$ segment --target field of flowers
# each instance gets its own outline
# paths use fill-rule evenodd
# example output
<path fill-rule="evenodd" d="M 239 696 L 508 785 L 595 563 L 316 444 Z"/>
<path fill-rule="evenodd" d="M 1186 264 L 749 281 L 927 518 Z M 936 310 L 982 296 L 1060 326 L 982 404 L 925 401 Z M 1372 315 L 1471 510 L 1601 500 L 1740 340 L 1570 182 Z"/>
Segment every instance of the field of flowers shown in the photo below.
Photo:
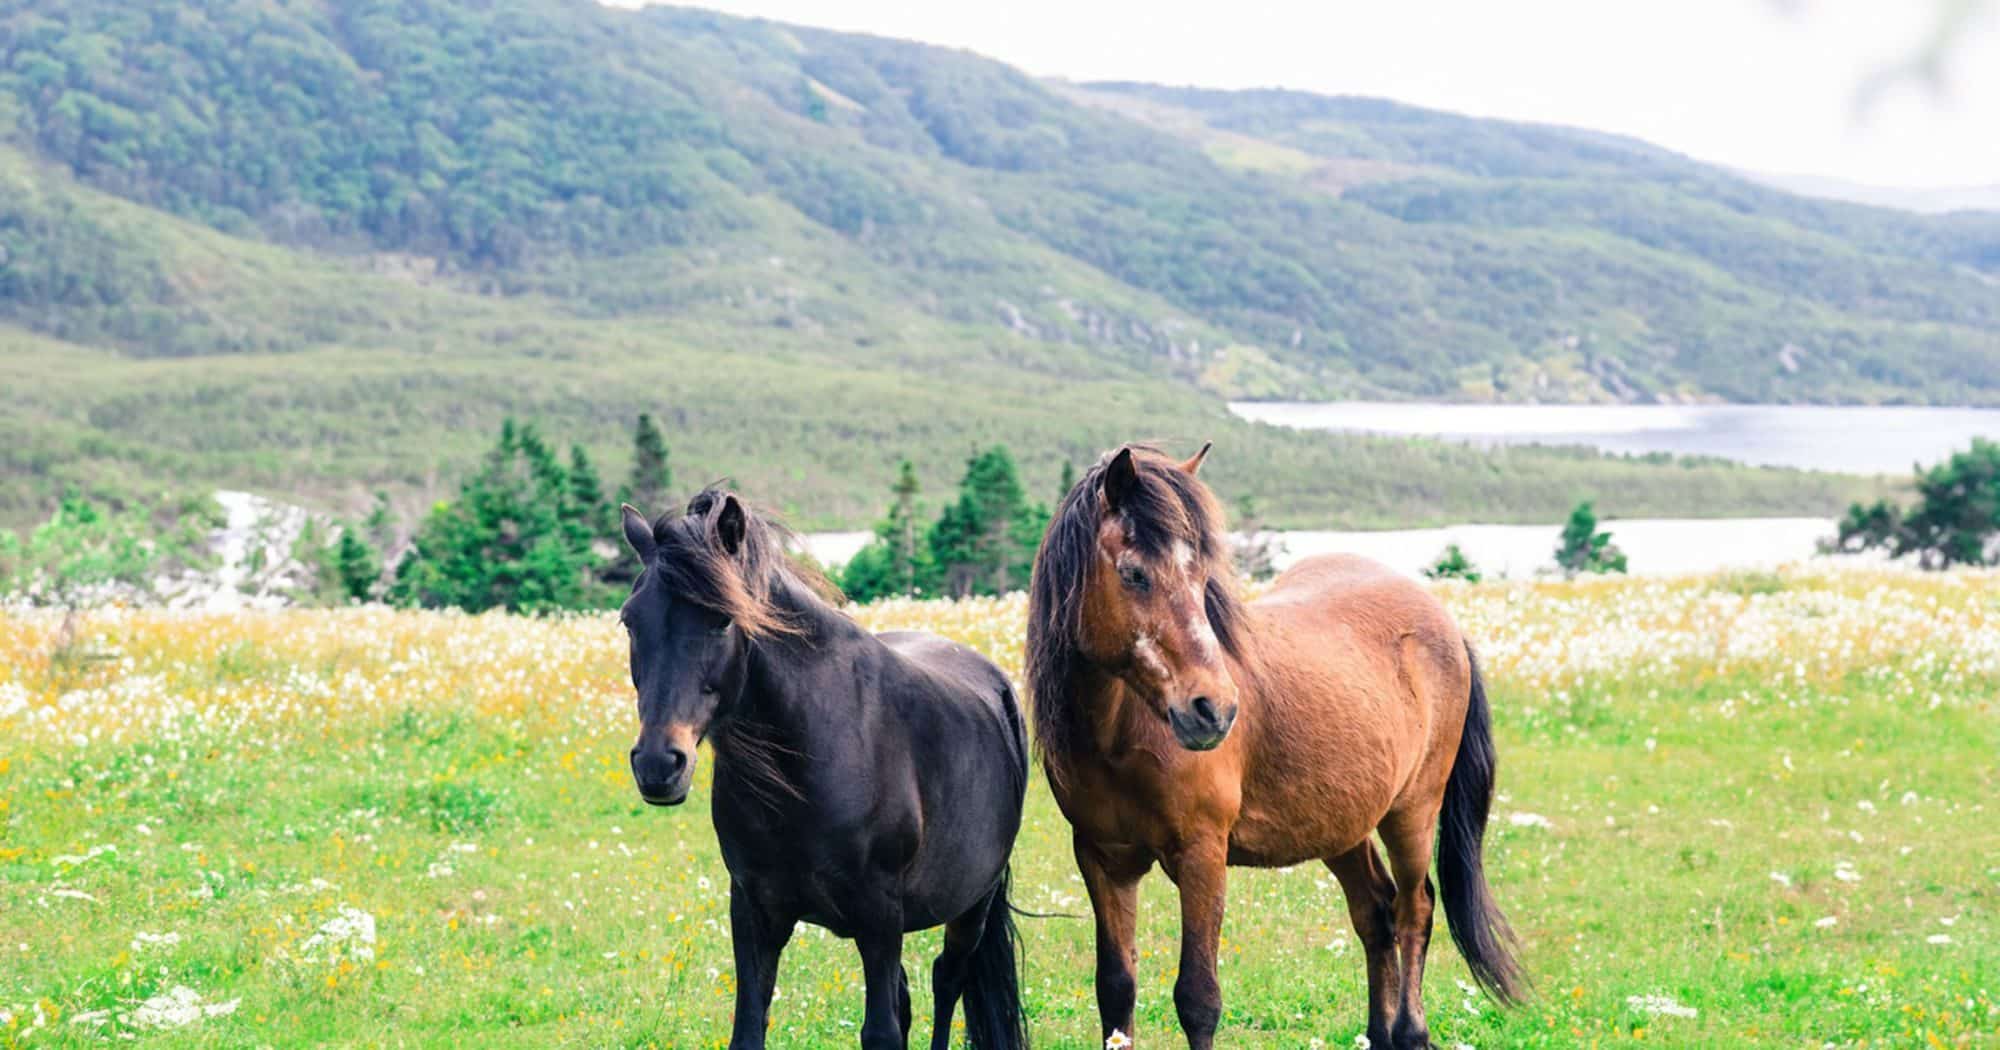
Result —
<path fill-rule="evenodd" d="M 610 617 L 532 620 L 363 610 L 229 614 L 93 612 L 65 646 L 60 615 L 0 612 L 0 1046 L 87 1045 L 129 1038 L 192 1045 L 722 1046 L 731 1002 L 725 877 L 701 799 L 671 812 L 641 806 L 624 767 L 634 721 L 619 629 Z M 1522 935 L 1538 994 L 1526 1007 L 1501 1011 L 1471 992 L 1455 952 L 1440 934 L 1427 986 L 1433 1032 L 1447 1045 L 1995 1045 L 2000 1004 L 2000 575 L 1815 567 L 1774 574 L 1443 586 L 1491 675 L 1504 764 L 1488 859 L 1497 894 Z M 1363 1023 L 1364 974 L 1337 886 L 1322 868 L 1233 873 L 1224 949 L 1224 1046 L 1353 1046 Z M 861 977 L 849 944 L 805 928 L 785 958 L 775 1015 L 779 1046 L 853 1046 Z M 1096 1042 L 1086 920 L 1025 919 L 1027 997 L 1042 1047 L 1086 1047 Z M 1018 670 L 1024 603 L 1019 600 L 886 603 L 857 611 L 871 627 L 922 627 L 962 639 Z M 1087 914 L 1060 816 L 1038 785 L 1016 859 L 1017 904 L 1035 911 Z M 1142 906 L 1140 1040 L 1177 1046 L 1171 999 L 1177 921 L 1165 879 L 1152 878 Z M 934 932 L 909 942 L 913 974 L 935 953 Z M 923 1018 L 928 981 L 912 981 Z"/>

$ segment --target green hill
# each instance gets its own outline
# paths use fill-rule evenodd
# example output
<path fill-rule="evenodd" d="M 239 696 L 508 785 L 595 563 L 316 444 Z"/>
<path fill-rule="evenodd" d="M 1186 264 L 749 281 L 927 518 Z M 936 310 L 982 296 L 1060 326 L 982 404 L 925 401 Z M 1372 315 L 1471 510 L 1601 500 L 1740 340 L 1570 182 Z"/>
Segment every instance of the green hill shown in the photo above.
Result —
<path fill-rule="evenodd" d="M 441 495 L 506 413 L 540 416 L 549 432 L 615 456 L 631 414 L 645 408 L 667 420 L 684 480 L 729 473 L 811 526 L 867 521 L 899 455 L 915 456 L 928 484 L 943 486 L 975 443 L 1009 442 L 1035 478 L 1129 436 L 1219 440 L 1225 492 L 1257 494 L 1279 522 L 1377 524 L 1470 517 L 1551 519 L 1581 494 L 1617 512 L 1831 510 L 1860 485 L 1788 472 L 1631 462 L 1553 451 L 1496 452 L 1284 433 L 1229 419 L 1222 395 L 1636 400 L 1663 397 L 2000 403 L 2000 218 L 1916 216 L 1790 197 L 1643 145 L 1589 133 L 1479 121 L 1365 100 L 1044 83 L 967 53 L 677 9 L 617 12 L 583 0 L 73 0 L 60 6 L 0 0 L 0 343 L 7 515 L 28 510 L 61 484 L 233 483 L 335 503 L 382 484 L 415 501 Z"/>

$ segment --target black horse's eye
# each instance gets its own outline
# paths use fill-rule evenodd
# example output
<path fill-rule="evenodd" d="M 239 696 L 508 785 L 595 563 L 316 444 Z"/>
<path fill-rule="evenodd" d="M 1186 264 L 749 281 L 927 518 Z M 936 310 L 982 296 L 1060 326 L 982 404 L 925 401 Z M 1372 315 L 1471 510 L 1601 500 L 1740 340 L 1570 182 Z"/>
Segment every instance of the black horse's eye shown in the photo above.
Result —
<path fill-rule="evenodd" d="M 727 622 L 722 625 L 717 627 L 711 628 L 709 633 L 713 636 L 719 637 L 726 636 L 730 626 Z"/>
<path fill-rule="evenodd" d="M 1135 590 L 1143 592 L 1149 589 L 1150 582 L 1144 570 L 1137 566 L 1129 565 L 1120 568 L 1120 577 L 1125 585 Z"/>

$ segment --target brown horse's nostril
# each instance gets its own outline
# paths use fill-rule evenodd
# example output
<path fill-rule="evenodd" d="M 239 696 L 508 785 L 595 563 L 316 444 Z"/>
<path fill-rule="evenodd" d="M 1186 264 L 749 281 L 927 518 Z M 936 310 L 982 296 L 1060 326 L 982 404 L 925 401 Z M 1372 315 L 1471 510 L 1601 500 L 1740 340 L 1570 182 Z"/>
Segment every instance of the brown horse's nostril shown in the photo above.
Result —
<path fill-rule="evenodd" d="M 1198 716 L 1212 725 L 1220 725 L 1220 719 L 1212 701 L 1207 696 L 1197 696 L 1191 701 L 1191 705 Z"/>

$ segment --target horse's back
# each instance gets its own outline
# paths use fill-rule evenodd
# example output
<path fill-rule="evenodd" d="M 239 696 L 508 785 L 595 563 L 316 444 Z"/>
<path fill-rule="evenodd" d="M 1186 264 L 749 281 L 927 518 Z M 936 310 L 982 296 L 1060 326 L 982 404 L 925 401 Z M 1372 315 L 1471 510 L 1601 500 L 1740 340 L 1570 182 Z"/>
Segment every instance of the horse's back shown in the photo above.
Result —
<path fill-rule="evenodd" d="M 1329 826 L 1319 831 L 1327 838 L 1358 842 L 1387 810 L 1405 805 L 1434 806 L 1454 754 L 1469 694 L 1470 668 L 1464 639 L 1446 608 L 1420 584 L 1367 557 L 1339 554 L 1308 558 L 1288 569 L 1250 606 L 1260 623 L 1260 646 L 1269 694 L 1261 698 L 1264 714 L 1285 727 L 1265 739 L 1288 754 L 1260 756 L 1282 775 L 1254 769 L 1248 774 L 1264 799 L 1246 794 L 1246 820 L 1274 841 L 1291 840 L 1303 800 L 1336 797 L 1351 800 L 1348 807 L 1323 807 Z M 1257 838 L 1255 827 L 1238 830 Z"/>
<path fill-rule="evenodd" d="M 1447 653 L 1463 645 L 1455 622 L 1441 602 L 1421 585 L 1376 560 L 1359 555 L 1339 553 L 1304 558 L 1278 576 L 1269 590 L 1252 605 L 1289 618 L 1317 618 L 1352 626 L 1358 630 L 1401 636 L 1415 634 Z"/>
<path fill-rule="evenodd" d="M 993 662 L 972 648 L 931 633 L 918 631 L 894 631 L 876 635 L 881 642 L 926 675 L 949 687 L 940 698 L 953 703 L 977 703 L 1000 717 L 1011 741 L 1020 747 L 1025 767 L 1025 728 L 1009 679 Z"/>

